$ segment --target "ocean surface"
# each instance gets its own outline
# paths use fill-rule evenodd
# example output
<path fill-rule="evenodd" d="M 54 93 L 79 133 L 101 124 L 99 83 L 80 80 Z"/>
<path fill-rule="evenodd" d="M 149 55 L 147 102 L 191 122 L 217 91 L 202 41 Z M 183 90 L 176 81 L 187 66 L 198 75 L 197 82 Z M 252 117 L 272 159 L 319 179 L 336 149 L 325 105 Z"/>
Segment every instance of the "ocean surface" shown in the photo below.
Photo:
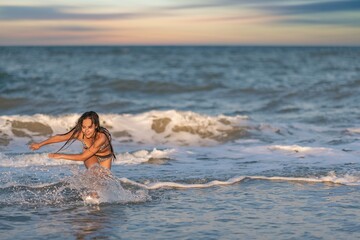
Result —
<path fill-rule="evenodd" d="M 360 239 L 360 48 L 351 47 L 134 47 L 0 47 L 0 239 L 338 239 Z M 111 132 L 117 157 L 113 164 L 111 176 L 102 177 L 79 162 L 49 159 L 46 154 L 59 150 L 62 144 L 48 145 L 32 153 L 27 144 L 69 130 L 82 113 L 91 110 L 98 112 L 102 125 Z M 85 197 L 94 189 L 100 196 L 99 203 L 89 202 Z M 76 142 L 63 152 L 70 153 L 81 153 L 81 144 Z"/>

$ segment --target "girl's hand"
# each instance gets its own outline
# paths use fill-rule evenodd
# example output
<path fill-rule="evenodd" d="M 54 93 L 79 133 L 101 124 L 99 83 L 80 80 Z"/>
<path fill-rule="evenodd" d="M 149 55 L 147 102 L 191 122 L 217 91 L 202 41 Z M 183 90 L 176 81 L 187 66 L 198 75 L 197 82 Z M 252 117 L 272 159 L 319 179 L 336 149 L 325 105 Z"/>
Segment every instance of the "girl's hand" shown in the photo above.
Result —
<path fill-rule="evenodd" d="M 39 143 L 34 143 L 30 144 L 29 148 L 33 151 L 36 150 L 37 150 L 41 147 Z"/>

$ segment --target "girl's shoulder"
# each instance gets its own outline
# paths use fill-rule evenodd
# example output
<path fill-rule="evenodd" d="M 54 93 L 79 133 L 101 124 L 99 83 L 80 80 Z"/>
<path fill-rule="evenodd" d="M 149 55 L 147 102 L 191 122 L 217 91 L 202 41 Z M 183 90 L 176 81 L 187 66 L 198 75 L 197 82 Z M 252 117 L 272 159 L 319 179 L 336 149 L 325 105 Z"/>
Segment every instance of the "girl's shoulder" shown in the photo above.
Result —
<path fill-rule="evenodd" d="M 79 140 L 83 139 L 84 135 L 81 130 L 80 132 L 76 133 L 74 133 L 73 139 Z"/>
<path fill-rule="evenodd" d="M 101 141 L 101 142 L 106 140 L 107 138 L 105 134 L 106 133 L 100 132 L 98 132 L 96 137 L 95 141 Z"/>
<path fill-rule="evenodd" d="M 111 134 L 110 133 L 106 128 L 102 127 L 101 126 L 101 130 L 98 132 L 101 133 L 102 136 L 110 140 L 111 138 Z"/>

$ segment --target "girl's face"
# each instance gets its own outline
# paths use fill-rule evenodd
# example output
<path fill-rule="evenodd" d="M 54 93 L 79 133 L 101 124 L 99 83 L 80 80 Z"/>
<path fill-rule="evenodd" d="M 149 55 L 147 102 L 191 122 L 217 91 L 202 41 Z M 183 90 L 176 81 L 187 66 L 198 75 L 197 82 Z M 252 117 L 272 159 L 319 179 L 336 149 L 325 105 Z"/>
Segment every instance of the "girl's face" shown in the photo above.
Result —
<path fill-rule="evenodd" d="M 94 136 L 95 132 L 95 127 L 96 129 L 95 123 L 94 125 L 91 119 L 84 119 L 82 123 L 82 131 L 84 135 L 86 138 L 90 138 Z"/>

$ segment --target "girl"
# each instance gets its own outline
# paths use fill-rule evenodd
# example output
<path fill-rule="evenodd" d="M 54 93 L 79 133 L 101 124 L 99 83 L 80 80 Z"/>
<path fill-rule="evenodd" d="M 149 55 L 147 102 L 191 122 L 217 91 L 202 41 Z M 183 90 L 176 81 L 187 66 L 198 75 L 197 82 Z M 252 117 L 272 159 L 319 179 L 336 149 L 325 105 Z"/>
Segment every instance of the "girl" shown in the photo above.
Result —
<path fill-rule="evenodd" d="M 76 161 L 83 161 L 86 168 L 90 168 L 95 165 L 99 164 L 103 167 L 110 170 L 113 159 L 116 159 L 111 142 L 111 135 L 107 129 L 100 126 L 98 113 L 91 111 L 84 113 L 78 120 L 76 125 L 68 132 L 64 134 L 58 134 L 38 143 L 33 143 L 29 146 L 31 150 L 37 150 L 45 145 L 61 142 L 66 142 L 56 153 L 49 153 L 48 156 L 55 159 L 64 159 Z M 57 153 L 66 146 L 74 142 L 76 140 L 82 141 L 83 147 L 83 152 L 80 154 L 67 154 Z"/>

